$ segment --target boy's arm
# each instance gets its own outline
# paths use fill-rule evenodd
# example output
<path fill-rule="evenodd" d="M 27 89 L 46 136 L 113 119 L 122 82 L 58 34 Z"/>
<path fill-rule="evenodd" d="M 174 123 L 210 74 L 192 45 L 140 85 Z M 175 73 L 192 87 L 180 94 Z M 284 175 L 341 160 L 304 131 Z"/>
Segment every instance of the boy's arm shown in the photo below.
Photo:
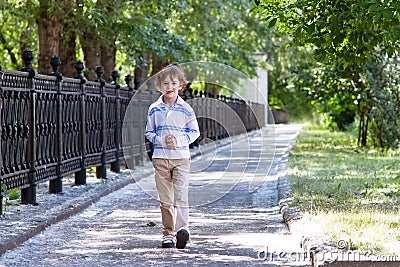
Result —
<path fill-rule="evenodd" d="M 197 120 L 195 116 L 193 116 L 187 123 L 183 135 L 187 142 L 189 144 L 193 143 L 200 135 L 199 127 L 198 124 Z"/>
<path fill-rule="evenodd" d="M 156 133 L 156 127 L 154 117 L 149 115 L 151 113 L 149 112 L 147 119 L 146 127 L 145 131 L 145 135 L 148 140 L 154 144 L 161 145 L 162 145 L 161 139 Z"/>

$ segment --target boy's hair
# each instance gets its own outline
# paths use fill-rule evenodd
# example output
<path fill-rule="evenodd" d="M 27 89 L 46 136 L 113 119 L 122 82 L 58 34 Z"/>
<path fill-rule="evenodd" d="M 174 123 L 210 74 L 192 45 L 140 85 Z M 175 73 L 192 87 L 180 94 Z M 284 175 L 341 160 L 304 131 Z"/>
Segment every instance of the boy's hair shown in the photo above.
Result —
<path fill-rule="evenodd" d="M 177 65 L 173 64 L 175 65 L 169 65 L 167 66 L 158 73 L 157 78 L 157 83 L 156 85 L 158 90 L 162 89 L 161 88 L 162 83 L 167 77 L 170 78 L 177 78 L 183 87 L 179 89 L 179 94 L 184 89 L 187 83 L 187 81 L 184 73 L 181 68 Z"/>

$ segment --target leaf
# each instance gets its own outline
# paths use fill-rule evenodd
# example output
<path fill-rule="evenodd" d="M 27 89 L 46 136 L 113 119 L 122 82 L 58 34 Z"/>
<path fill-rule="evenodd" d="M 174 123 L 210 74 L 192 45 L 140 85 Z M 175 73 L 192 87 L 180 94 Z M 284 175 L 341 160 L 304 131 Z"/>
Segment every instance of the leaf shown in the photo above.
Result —
<path fill-rule="evenodd" d="M 273 18 L 269 21 L 268 26 L 269 28 L 273 28 L 276 24 L 277 22 L 277 18 L 275 18 L 277 17 Z"/>
<path fill-rule="evenodd" d="M 1 191 L 5 194 L 7 193 L 7 187 L 4 183 L 1 187 Z"/>
<path fill-rule="evenodd" d="M 375 23 L 379 21 L 381 17 L 381 13 L 377 13 L 373 18 L 373 22 Z"/>
<path fill-rule="evenodd" d="M 19 199 L 19 192 L 18 188 L 15 188 L 11 190 L 9 194 L 9 200 L 15 200 Z"/>
<path fill-rule="evenodd" d="M 339 191 L 342 185 L 340 181 L 337 186 L 337 191 Z"/>
<path fill-rule="evenodd" d="M 398 25 L 392 28 L 392 32 L 397 36 L 400 36 L 400 25 Z"/>
<path fill-rule="evenodd" d="M 377 4 L 375 4 L 371 5 L 368 9 L 368 12 L 371 13 L 373 13 L 377 10 L 378 6 Z"/>
<path fill-rule="evenodd" d="M 155 222 L 151 221 L 148 223 L 147 222 L 147 226 L 151 227 L 155 227 L 157 224 Z"/>
<path fill-rule="evenodd" d="M 391 11 L 392 10 L 384 9 L 382 13 L 383 19 L 388 20 L 392 19 L 393 15 Z"/>

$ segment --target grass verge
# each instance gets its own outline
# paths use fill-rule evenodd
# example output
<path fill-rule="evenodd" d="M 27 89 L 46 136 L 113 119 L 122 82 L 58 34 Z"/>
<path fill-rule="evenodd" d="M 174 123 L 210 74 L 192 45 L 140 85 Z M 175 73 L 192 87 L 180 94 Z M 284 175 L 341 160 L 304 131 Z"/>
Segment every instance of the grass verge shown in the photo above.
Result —
<path fill-rule="evenodd" d="M 333 241 L 345 240 L 352 244 L 351 248 L 375 254 L 381 254 L 400 255 L 400 151 L 385 151 L 358 148 L 356 144 L 356 136 L 348 132 L 334 132 L 308 126 L 303 128 L 290 154 L 289 161 L 289 174 L 291 181 L 294 201 L 294 205 L 300 206 L 306 217 L 320 225 L 324 234 Z"/>

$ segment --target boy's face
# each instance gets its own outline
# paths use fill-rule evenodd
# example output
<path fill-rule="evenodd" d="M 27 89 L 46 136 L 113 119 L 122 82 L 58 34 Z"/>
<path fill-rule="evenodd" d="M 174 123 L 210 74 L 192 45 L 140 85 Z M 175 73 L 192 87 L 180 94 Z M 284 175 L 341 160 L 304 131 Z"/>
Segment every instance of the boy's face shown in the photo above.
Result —
<path fill-rule="evenodd" d="M 176 99 L 177 96 L 179 91 L 181 88 L 181 84 L 177 78 L 175 77 L 166 77 L 161 83 L 161 91 L 164 95 L 164 98 L 169 99 Z"/>

